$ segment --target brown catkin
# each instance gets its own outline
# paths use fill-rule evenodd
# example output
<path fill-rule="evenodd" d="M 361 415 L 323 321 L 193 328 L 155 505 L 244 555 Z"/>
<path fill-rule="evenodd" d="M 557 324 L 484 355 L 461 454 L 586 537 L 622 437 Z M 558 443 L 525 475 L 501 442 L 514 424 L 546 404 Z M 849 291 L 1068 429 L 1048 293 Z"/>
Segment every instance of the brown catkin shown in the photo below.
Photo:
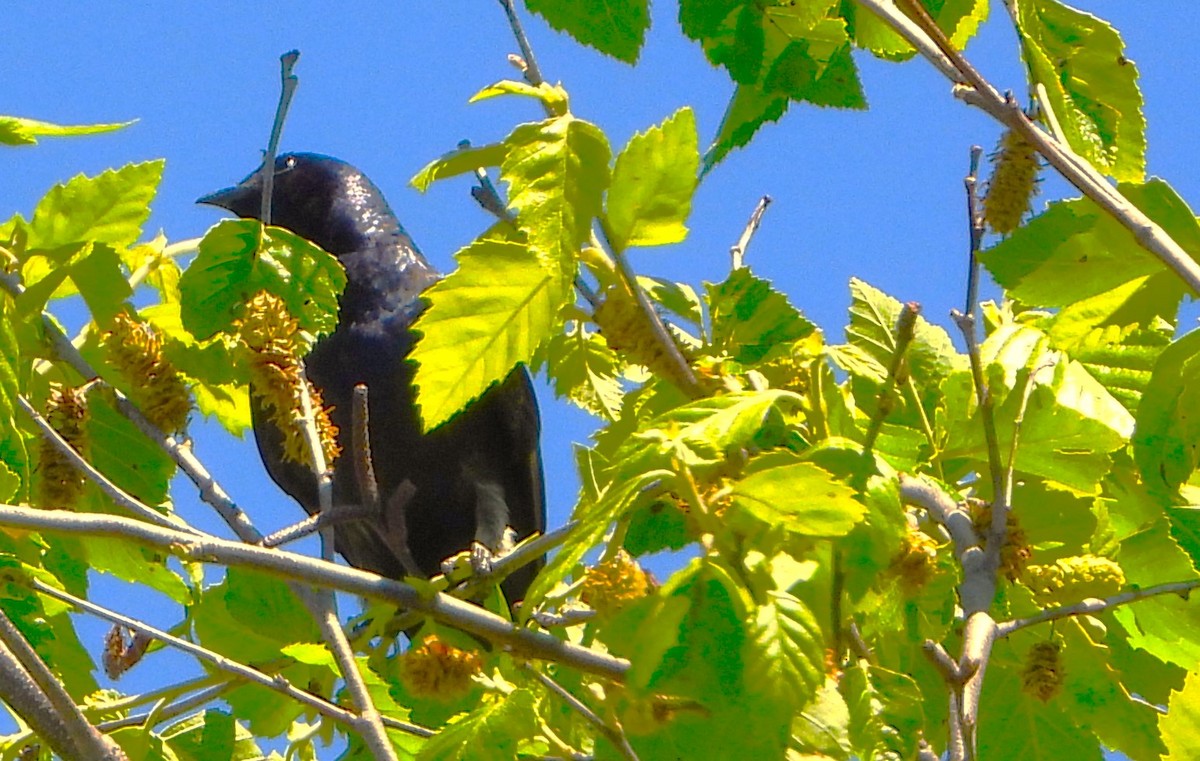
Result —
<path fill-rule="evenodd" d="M 283 301 L 272 294 L 262 290 L 247 303 L 243 319 L 239 321 L 240 339 L 248 351 L 252 392 L 268 413 L 271 420 L 283 434 L 283 458 L 306 466 L 312 460 L 302 430 L 302 394 L 306 384 L 327 467 L 332 465 L 341 452 L 337 441 L 338 429 L 333 423 L 319 391 L 304 379 L 298 355 L 300 350 L 298 321 L 289 314 Z"/>
<path fill-rule="evenodd" d="M 989 228 L 1000 235 L 1006 235 L 1015 230 L 1031 207 L 1031 201 L 1037 189 L 1037 176 L 1040 170 L 1040 162 L 1032 144 L 1028 142 L 1020 132 L 1010 129 L 1002 136 L 999 147 L 992 155 L 993 171 L 987 185 L 986 194 L 983 200 L 983 217 Z"/>
<path fill-rule="evenodd" d="M 125 313 L 118 313 L 113 321 L 111 330 L 106 333 L 103 341 L 110 362 L 130 383 L 130 396 L 149 421 L 165 432 L 174 433 L 184 429 L 191 410 L 191 401 L 185 381 L 173 364 L 164 356 L 162 342 L 152 327 Z"/>
<path fill-rule="evenodd" d="M 1022 676 L 1022 688 L 1024 692 L 1044 702 L 1049 701 L 1061 691 L 1065 676 L 1061 661 L 1061 645 L 1054 641 L 1044 641 L 1033 645 L 1027 653 Z"/>
<path fill-rule="evenodd" d="M 1000 551 L 1000 570 L 1010 582 L 1015 582 L 1022 577 L 1032 555 L 1032 551 L 1027 534 L 1020 525 L 1015 513 L 1011 510 L 1007 514 L 1006 529 L 1006 540 Z M 974 505 L 971 514 L 974 527 L 977 534 L 981 539 L 986 539 L 990 532 L 992 519 L 992 509 L 990 504 Z"/>
<path fill-rule="evenodd" d="M 86 483 L 85 477 L 61 452 L 55 444 L 42 436 L 39 449 L 39 475 L 37 493 L 37 505 L 50 508 L 70 508 L 76 506 Z M 52 384 L 45 408 L 45 416 L 48 422 L 72 448 L 86 458 L 88 449 L 86 397 L 79 389 Z"/>

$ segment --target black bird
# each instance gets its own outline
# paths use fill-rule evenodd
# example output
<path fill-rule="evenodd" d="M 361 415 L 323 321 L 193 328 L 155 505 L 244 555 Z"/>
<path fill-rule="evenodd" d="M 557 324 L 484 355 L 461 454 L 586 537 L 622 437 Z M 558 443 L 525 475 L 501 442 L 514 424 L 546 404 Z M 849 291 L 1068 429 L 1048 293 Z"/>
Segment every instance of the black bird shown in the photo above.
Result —
<path fill-rule="evenodd" d="M 422 435 L 412 385 L 415 367 L 405 359 L 415 342 L 411 325 L 424 309 L 420 295 L 439 275 L 415 246 L 377 187 L 358 169 L 338 159 L 318 154 L 294 153 L 277 158 L 273 183 L 271 223 L 289 229 L 337 256 L 348 275 L 336 330 L 316 343 L 305 361 L 308 376 L 330 406 L 344 453 L 334 466 L 333 495 L 334 505 L 362 505 L 350 446 L 352 391 L 359 382 L 368 386 L 371 451 L 382 509 L 379 517 L 337 524 L 334 545 L 351 565 L 398 579 L 406 575 L 402 559 L 407 548 L 422 574 L 434 575 L 445 558 L 470 548 L 473 540 L 499 551 L 507 526 L 520 538 L 545 529 L 544 490 L 538 443 L 540 422 L 528 371 L 520 367 L 444 425 Z M 252 405 L 253 425 L 261 457 L 272 479 L 311 514 L 319 511 L 316 481 L 308 467 L 282 460 L 282 435 L 256 403 Z M 237 185 L 200 198 L 197 202 L 222 207 L 243 218 L 261 218 L 262 176 L 257 169 Z M 531 564 L 509 577 L 503 587 L 510 604 L 523 596 L 538 568 Z"/>

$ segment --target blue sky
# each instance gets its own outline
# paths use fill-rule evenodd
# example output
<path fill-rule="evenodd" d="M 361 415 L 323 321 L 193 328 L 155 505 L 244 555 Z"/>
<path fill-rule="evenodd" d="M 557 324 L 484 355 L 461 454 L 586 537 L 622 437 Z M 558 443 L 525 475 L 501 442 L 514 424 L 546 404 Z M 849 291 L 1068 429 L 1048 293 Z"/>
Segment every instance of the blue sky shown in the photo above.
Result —
<path fill-rule="evenodd" d="M 141 120 L 126 131 L 91 138 L 46 140 L 40 146 L 0 151 L 0 218 L 29 211 L 53 183 L 137 161 L 165 157 L 167 169 L 147 232 L 161 228 L 172 241 L 201 235 L 218 218 L 213 210 L 193 205 L 195 197 L 235 182 L 255 167 L 266 142 L 278 92 L 278 55 L 298 48 L 300 86 L 282 139 L 282 149 L 331 153 L 360 167 L 379 185 L 421 248 L 443 271 L 451 268 L 451 255 L 491 221 L 472 201 L 466 180 L 441 183 L 423 197 L 406 183 L 421 166 L 465 138 L 479 144 L 500 138 L 517 122 L 541 118 L 535 104 L 515 98 L 468 105 L 471 94 L 493 81 L 517 76 L 504 57 L 516 48 L 495 0 L 332 4 L 299 0 L 285 4 L 220 1 L 183 4 L 101 0 L 81 2 L 6 3 L 0 112 L 63 123 Z M 990 151 L 999 134 L 995 123 L 951 98 L 949 85 L 921 61 L 890 65 L 858 54 L 870 111 L 845 112 L 794 105 L 779 125 L 768 125 L 750 148 L 733 153 L 705 179 L 696 196 L 689 240 L 669 249 L 633 252 L 638 271 L 691 282 L 721 280 L 728 268 L 728 251 L 762 193 L 775 198 L 747 260 L 838 342 L 849 301 L 847 280 L 855 275 L 904 300 L 920 301 L 928 318 L 942 324 L 963 298 L 967 236 L 962 185 L 969 147 L 977 142 Z M 640 65 L 631 68 L 584 48 L 525 13 L 527 29 L 547 79 L 565 84 L 575 113 L 600 124 L 618 151 L 628 138 L 687 104 L 695 108 L 702 142 L 714 135 L 732 87 L 726 74 L 707 65 L 699 48 L 678 33 L 674 2 L 658 2 Z M 1149 173 L 1166 178 L 1194 206 L 1200 203 L 1200 141 L 1196 141 L 1194 94 L 1200 78 L 1200 11 L 1191 3 L 1078 0 L 1079 6 L 1111 21 L 1124 35 L 1128 56 L 1139 65 L 1146 104 Z M 203 423 L 192 426 L 199 455 L 260 526 L 270 530 L 301 515 L 263 474 L 252 441 L 231 442 L 221 431 Z M 543 392 L 544 452 L 551 526 L 565 521 L 577 487 L 569 444 L 586 441 L 594 420 Z M 995 2 L 992 19 L 966 52 L 992 82 L 1025 98 L 1012 30 Z M 179 510 L 204 526 L 217 524 L 182 481 L 175 492 Z M 1047 197 L 1066 193 L 1061 181 L 1043 184 Z M 158 623 L 171 624 L 178 612 L 163 611 Z"/>

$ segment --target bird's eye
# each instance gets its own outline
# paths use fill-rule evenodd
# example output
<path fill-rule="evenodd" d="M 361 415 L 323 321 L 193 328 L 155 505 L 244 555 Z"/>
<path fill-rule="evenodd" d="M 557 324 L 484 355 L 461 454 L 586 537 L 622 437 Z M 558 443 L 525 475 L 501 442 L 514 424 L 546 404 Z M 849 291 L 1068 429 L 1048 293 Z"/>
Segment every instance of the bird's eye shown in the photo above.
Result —
<path fill-rule="evenodd" d="M 285 161 L 285 170 L 290 170 L 295 168 L 297 162 L 295 156 L 289 156 Z"/>

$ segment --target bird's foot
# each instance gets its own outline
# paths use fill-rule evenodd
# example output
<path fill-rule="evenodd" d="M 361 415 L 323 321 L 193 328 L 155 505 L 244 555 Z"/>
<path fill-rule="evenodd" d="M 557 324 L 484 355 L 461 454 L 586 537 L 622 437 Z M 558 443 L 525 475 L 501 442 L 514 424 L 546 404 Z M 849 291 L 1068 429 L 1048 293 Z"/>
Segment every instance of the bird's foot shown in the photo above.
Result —
<path fill-rule="evenodd" d="M 472 543 L 470 550 L 470 565 L 475 576 L 480 577 L 486 577 L 492 575 L 497 555 L 488 547 L 477 541 Z"/>

